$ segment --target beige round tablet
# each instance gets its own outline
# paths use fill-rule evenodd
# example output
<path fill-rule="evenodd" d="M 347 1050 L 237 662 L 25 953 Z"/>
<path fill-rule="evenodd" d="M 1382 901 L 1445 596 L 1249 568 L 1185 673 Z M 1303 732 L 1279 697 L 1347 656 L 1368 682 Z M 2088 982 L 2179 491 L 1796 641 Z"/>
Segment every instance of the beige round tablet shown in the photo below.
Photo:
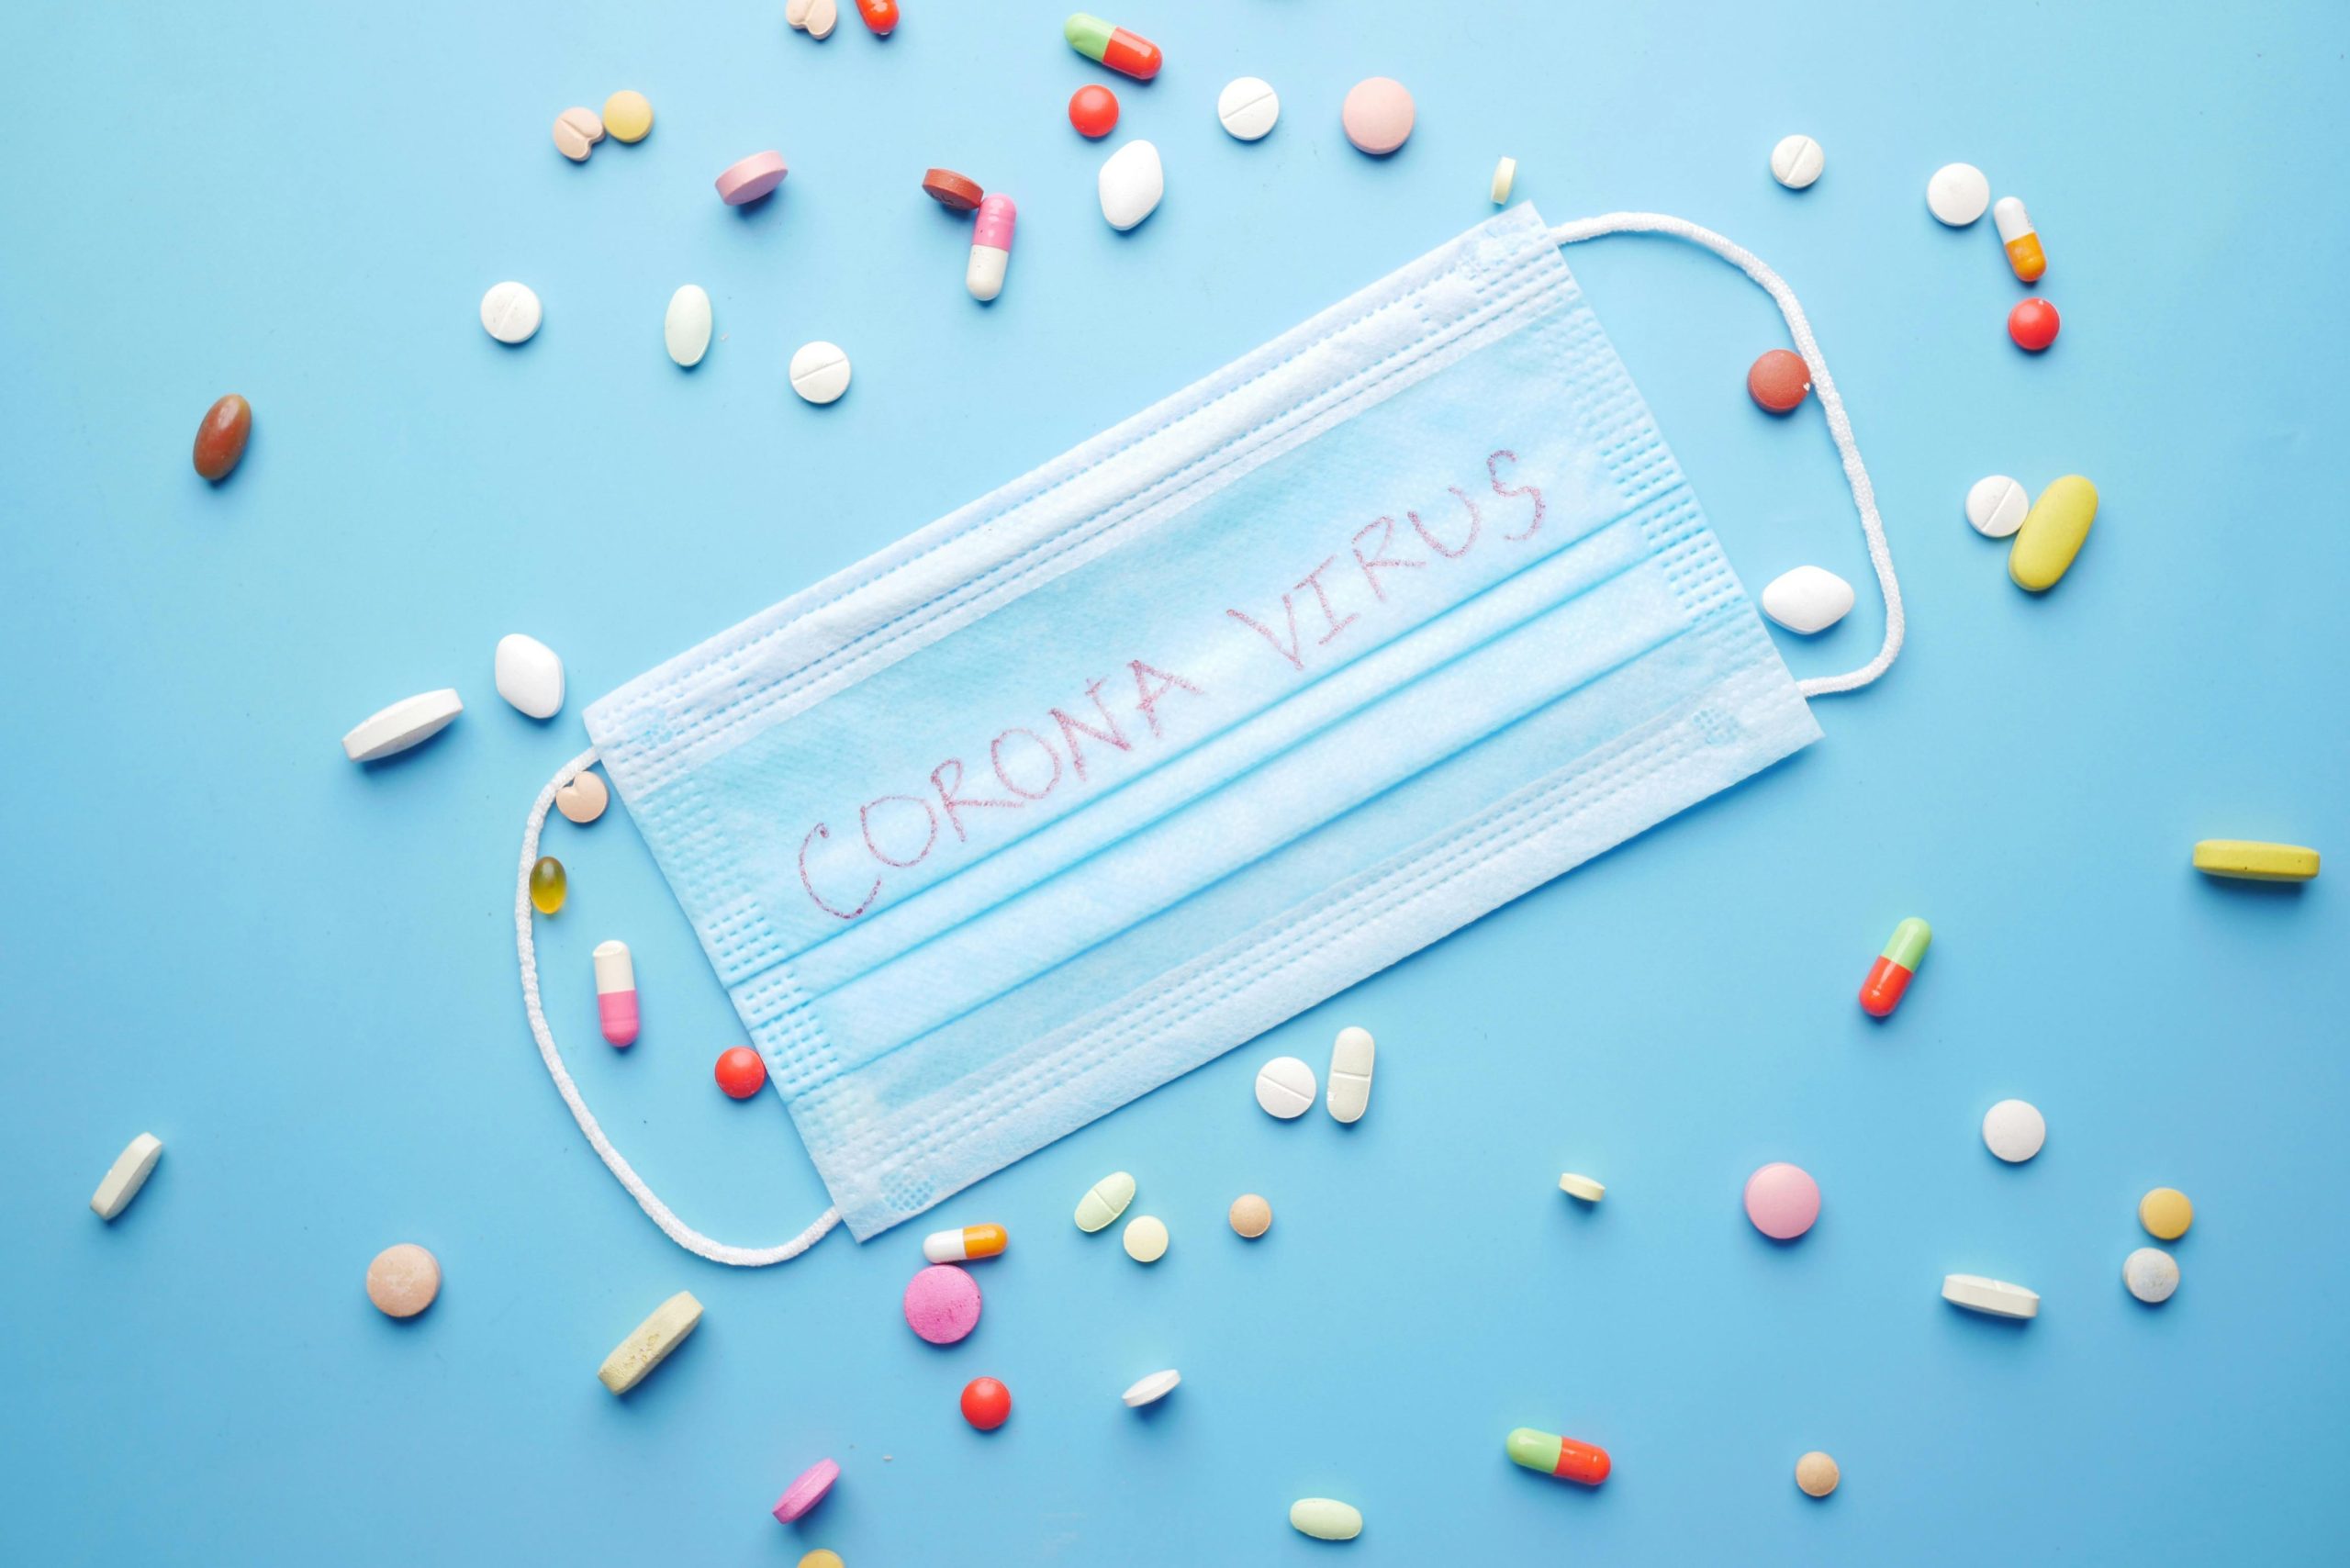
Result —
<path fill-rule="evenodd" d="M 1154 1263 L 1165 1254 L 1170 1239 L 1165 1224 L 1154 1216 L 1141 1215 L 1128 1222 L 1123 1233 L 1123 1245 L 1129 1256 L 1138 1262 Z"/>
<path fill-rule="evenodd" d="M 441 1270 L 433 1254 L 417 1244 L 402 1243 L 386 1249 L 370 1262 L 366 1276 L 366 1292 L 372 1303 L 386 1316 L 397 1318 L 411 1317 L 424 1311 L 436 1298 L 441 1283 Z"/>
<path fill-rule="evenodd" d="M 1814 1450 L 1800 1456 L 1796 1467 L 1795 1479 L 1799 1488 L 1813 1498 L 1824 1498 L 1836 1490 L 1841 1481 L 1841 1470 L 1832 1457 L 1823 1451 Z"/>
<path fill-rule="evenodd" d="M 849 360 L 839 345 L 818 340 L 803 345 L 791 357 L 789 375 L 794 391 L 807 402 L 824 406 L 837 400 L 848 388 L 852 373 Z"/>
<path fill-rule="evenodd" d="M 606 132 L 601 118 L 593 110 L 581 106 L 564 110 L 553 126 L 553 140 L 562 155 L 573 162 L 584 162 L 589 157 L 592 147 L 604 139 Z"/>
<path fill-rule="evenodd" d="M 571 822 L 583 825 L 593 823 L 605 812 L 609 802 L 609 790 L 601 776 L 592 771 L 585 771 L 574 776 L 557 790 L 554 802 L 559 812 Z"/>
<path fill-rule="evenodd" d="M 1235 1200 L 1228 1210 L 1228 1221 L 1235 1232 L 1246 1238 L 1256 1238 L 1266 1233 L 1272 1222 L 1272 1210 L 1268 1201 L 1259 1194 L 1247 1193 Z"/>

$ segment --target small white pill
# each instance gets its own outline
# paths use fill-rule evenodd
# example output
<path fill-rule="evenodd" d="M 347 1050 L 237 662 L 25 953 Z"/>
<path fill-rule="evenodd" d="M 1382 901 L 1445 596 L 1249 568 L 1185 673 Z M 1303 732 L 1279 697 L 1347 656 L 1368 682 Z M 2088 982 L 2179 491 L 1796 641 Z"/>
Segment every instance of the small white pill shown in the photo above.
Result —
<path fill-rule="evenodd" d="M 1586 1176 L 1572 1172 L 1562 1173 L 1559 1180 L 1560 1189 L 1569 1195 L 1586 1203 L 1596 1204 L 1604 1198 L 1606 1189 L 1603 1183 Z"/>
<path fill-rule="evenodd" d="M 1351 1025 L 1339 1031 L 1334 1043 L 1329 1068 L 1326 1104 L 1332 1118 L 1349 1125 L 1360 1120 L 1366 1112 L 1372 1081 L 1376 1042 L 1368 1031 Z"/>
<path fill-rule="evenodd" d="M 1930 177 L 1926 198 L 1931 214 L 1941 222 L 1950 227 L 1965 227 L 1978 220 L 1990 205 L 1990 188 L 1986 175 L 1976 167 L 1967 163 L 1956 162 L 1942 166 Z"/>
<path fill-rule="evenodd" d="M 1137 139 L 1122 146 L 1102 164 L 1097 180 L 1099 199 L 1103 217 L 1113 227 L 1122 231 L 1133 229 L 1151 214 L 1162 199 L 1165 186 L 1163 166 L 1158 151 L 1151 141 Z"/>
<path fill-rule="evenodd" d="M 1237 140 L 1253 141 L 1262 139 L 1275 127 L 1281 107 L 1276 91 L 1264 80 L 1251 76 L 1235 79 L 1224 87 L 1217 101 L 1217 113 L 1224 129 Z"/>
<path fill-rule="evenodd" d="M 512 346 L 530 341 L 541 326 L 543 309 L 539 297 L 528 286 L 510 280 L 495 284 L 483 297 L 479 312 L 482 327 L 497 341 Z"/>
<path fill-rule="evenodd" d="M 1490 188 L 1491 200 L 1497 205 L 1506 204 L 1510 196 L 1516 170 L 1516 162 L 1513 157 L 1504 156 L 1498 160 L 1493 174 Z"/>
<path fill-rule="evenodd" d="M 2180 1282 L 2179 1267 L 2172 1255 L 2154 1248 L 2142 1248 L 2133 1251 L 2125 1259 L 2124 1278 L 2126 1287 L 2137 1300 L 2152 1305 L 2158 1305 L 2167 1300 L 2176 1291 Z"/>
<path fill-rule="evenodd" d="M 1281 1119 L 1294 1119 L 1312 1107 L 1315 1098 L 1316 1082 L 1313 1069 L 1300 1058 L 1285 1056 L 1270 1059 L 1261 1068 L 1256 1079 L 1255 1092 L 1258 1103 L 1268 1114 Z"/>
<path fill-rule="evenodd" d="M 1173 1391 L 1181 1383 L 1181 1372 L 1173 1368 L 1148 1374 L 1133 1384 L 1121 1395 L 1124 1402 L 1129 1408 L 1138 1408 L 1156 1402 Z"/>
<path fill-rule="evenodd" d="M 2030 498 L 2020 482 L 2007 476 L 1994 475 L 1976 481 L 1969 489 L 1964 505 L 1969 523 L 1986 537 L 2006 538 L 2018 532 L 2030 509 Z"/>
<path fill-rule="evenodd" d="M 543 643 L 521 633 L 510 633 L 499 640 L 494 655 L 494 681 L 498 694 L 520 711 L 533 719 L 549 719 L 562 709 L 565 693 L 565 670 L 560 657 Z"/>
<path fill-rule="evenodd" d="M 1783 627 L 1802 634 L 1814 634 L 1840 622 L 1852 609 L 1855 601 L 1854 588 L 1845 579 L 1818 566 L 1807 565 L 1794 568 L 1773 580 L 1762 591 L 1760 602 L 1764 612 Z"/>
<path fill-rule="evenodd" d="M 162 1151 L 162 1143 L 151 1135 L 143 1132 L 131 1140 L 111 1166 L 90 1201 L 90 1208 L 105 1221 L 112 1222 L 129 1204 L 145 1184 Z"/>
<path fill-rule="evenodd" d="M 2018 1099 L 2008 1099 L 1995 1104 L 1986 1112 L 1982 1124 L 1982 1136 L 1988 1149 L 2000 1159 L 2012 1164 L 2027 1161 L 2040 1152 L 2044 1143 L 2046 1129 L 2043 1116 L 2032 1104 Z"/>
<path fill-rule="evenodd" d="M 442 689 L 405 699 L 377 711 L 345 734 L 341 742 L 347 756 L 353 762 L 372 761 L 404 751 L 435 735 L 463 711 L 463 701 L 454 689 Z"/>
<path fill-rule="evenodd" d="M 1128 1255 L 1136 1261 L 1147 1264 L 1155 1263 L 1166 1253 L 1169 1241 L 1169 1235 L 1165 1223 L 1152 1215 L 1140 1215 L 1128 1222 L 1122 1234 L 1122 1243 Z"/>
<path fill-rule="evenodd" d="M 789 366 L 789 379 L 796 393 L 812 405 L 828 405 L 844 395 L 851 382 L 851 364 L 844 351 L 830 342 L 817 341 L 803 345 L 793 354 Z"/>
<path fill-rule="evenodd" d="M 1824 171 L 1824 152 L 1819 144 L 1809 136 L 1796 134 L 1784 138 L 1774 147 L 1770 162 L 1773 176 L 1789 189 L 1803 189 L 1816 182 Z"/>
<path fill-rule="evenodd" d="M 711 302 L 706 291 L 697 285 L 688 284 L 675 291 L 664 315 L 663 334 L 666 352 L 677 365 L 689 368 L 699 364 L 706 354 L 712 334 L 713 319 Z"/>
<path fill-rule="evenodd" d="M 1971 1311 L 2005 1317 L 2026 1319 L 2037 1316 L 2040 1301 L 2038 1294 L 2018 1284 L 1964 1273 L 1946 1275 L 1941 1293 L 1945 1300 Z"/>

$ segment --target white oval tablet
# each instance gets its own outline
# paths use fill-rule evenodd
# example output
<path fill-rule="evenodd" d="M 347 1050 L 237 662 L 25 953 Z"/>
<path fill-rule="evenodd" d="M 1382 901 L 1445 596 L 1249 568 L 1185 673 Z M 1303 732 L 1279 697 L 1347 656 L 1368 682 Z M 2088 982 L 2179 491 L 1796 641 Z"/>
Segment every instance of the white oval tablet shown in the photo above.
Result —
<path fill-rule="evenodd" d="M 713 320 L 711 303 L 706 291 L 697 285 L 688 284 L 675 291 L 665 314 L 663 331 L 666 350 L 676 364 L 682 367 L 693 367 L 705 356 L 711 338 Z"/>
<path fill-rule="evenodd" d="M 2008 476 L 1993 475 L 1977 481 L 1969 488 L 1964 508 L 1969 523 L 1986 537 L 2006 538 L 2017 533 L 2030 510 L 2030 499 L 2020 484 Z"/>
<path fill-rule="evenodd" d="M 1149 1374 L 1132 1384 L 1121 1396 L 1127 1407 L 1137 1408 L 1154 1403 L 1174 1390 L 1181 1383 L 1181 1372 L 1173 1368 Z"/>
<path fill-rule="evenodd" d="M 1926 196 L 1930 212 L 1940 222 L 1952 227 L 1965 227 L 1978 220 L 1990 205 L 1990 189 L 1986 177 L 1977 167 L 1959 162 L 1942 166 L 1930 177 Z"/>
<path fill-rule="evenodd" d="M 2180 1272 L 2177 1260 L 2169 1254 L 2155 1248 L 2142 1248 L 2133 1251 L 2125 1259 L 2124 1278 L 2126 1287 L 2137 1300 L 2152 1305 L 2158 1305 L 2167 1300 L 2176 1291 L 2180 1282 Z"/>
<path fill-rule="evenodd" d="M 482 297 L 479 314 L 482 326 L 496 341 L 511 345 L 522 343 L 533 336 L 542 324 L 543 308 L 539 297 L 528 286 L 511 280 L 495 284 Z"/>
<path fill-rule="evenodd" d="M 1117 230 L 1129 230 L 1148 217 L 1161 201 L 1165 187 L 1163 168 L 1158 150 L 1149 140 L 1136 140 L 1123 145 L 1102 164 L 1097 181 L 1100 204 L 1105 219 Z"/>
<path fill-rule="evenodd" d="M 1791 189 L 1803 189 L 1816 182 L 1824 171 L 1824 151 L 1817 141 L 1808 136 L 1797 134 L 1784 138 L 1774 147 L 1770 162 L 1772 174 L 1778 182 Z"/>
<path fill-rule="evenodd" d="M 1368 1031 L 1351 1025 L 1340 1031 L 1335 1040 L 1330 1061 L 1326 1104 L 1333 1118 L 1347 1125 L 1358 1122 L 1365 1113 L 1371 1086 L 1375 1056 L 1375 1041 Z"/>
<path fill-rule="evenodd" d="M 1604 1198 L 1606 1190 L 1604 1184 L 1589 1177 L 1572 1172 L 1561 1173 L 1559 1182 L 1560 1189 L 1569 1195 L 1585 1203 L 1596 1204 Z"/>
<path fill-rule="evenodd" d="M 371 761 L 404 751 L 435 735 L 463 711 L 463 701 L 454 689 L 442 689 L 405 699 L 375 712 L 346 734 L 341 743 L 348 757 L 354 762 Z"/>
<path fill-rule="evenodd" d="M 1946 1275 L 1941 1294 L 1946 1301 L 1972 1311 L 2010 1318 L 2028 1319 L 2037 1316 L 2040 1301 L 2038 1294 L 2018 1284 L 1964 1273 Z"/>
<path fill-rule="evenodd" d="M 1274 89 L 1263 79 L 1248 76 L 1232 80 L 1220 93 L 1216 111 L 1224 129 L 1235 138 L 1247 142 L 1260 140 L 1273 129 L 1279 117 L 1280 102 Z"/>
<path fill-rule="evenodd" d="M 1819 566 L 1806 565 L 1792 569 L 1768 583 L 1761 596 L 1761 607 L 1771 619 L 1788 630 L 1807 635 L 1820 632 L 1841 621 L 1852 609 L 1856 599 L 1851 583 Z"/>
<path fill-rule="evenodd" d="M 2044 1117 L 2032 1104 L 2014 1098 L 1998 1103 L 1986 1113 L 1981 1130 L 1985 1144 L 1995 1156 L 2009 1163 L 2021 1163 L 2033 1158 L 2043 1147 L 2046 1132 Z"/>
<path fill-rule="evenodd" d="M 111 1222 L 125 1209 L 147 1182 L 164 1147 L 153 1135 L 141 1132 L 124 1148 L 101 1182 L 90 1202 L 90 1208 L 105 1221 Z"/>
<path fill-rule="evenodd" d="M 1300 1058 L 1285 1056 L 1270 1059 L 1261 1068 L 1256 1079 L 1255 1092 L 1258 1103 L 1268 1114 L 1281 1119 L 1294 1119 L 1312 1107 L 1315 1098 L 1316 1081 L 1312 1069 Z"/>
<path fill-rule="evenodd" d="M 1490 185 L 1491 199 L 1496 206 L 1507 203 L 1513 188 L 1517 162 L 1513 157 L 1504 156 L 1497 161 Z"/>
<path fill-rule="evenodd" d="M 510 633 L 499 640 L 494 655 L 494 680 L 498 694 L 522 713 L 536 720 L 551 718 L 562 709 L 565 693 L 565 668 L 559 656 L 545 644 L 525 634 Z"/>
<path fill-rule="evenodd" d="M 789 366 L 789 379 L 796 393 L 812 405 L 829 405 L 844 395 L 851 381 L 851 364 L 844 351 L 830 342 L 817 341 L 803 345 L 792 356 Z"/>

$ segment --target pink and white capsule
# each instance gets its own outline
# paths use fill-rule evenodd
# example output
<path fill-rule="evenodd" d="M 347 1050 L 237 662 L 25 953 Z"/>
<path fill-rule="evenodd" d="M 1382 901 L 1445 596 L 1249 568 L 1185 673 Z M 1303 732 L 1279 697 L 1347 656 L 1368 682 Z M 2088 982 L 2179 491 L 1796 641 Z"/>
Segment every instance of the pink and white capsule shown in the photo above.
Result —
<path fill-rule="evenodd" d="M 986 196 L 978 207 L 967 271 L 967 289 L 975 299 L 984 302 L 994 300 L 1002 290 L 1014 231 L 1016 210 L 1012 199 L 997 193 Z"/>
<path fill-rule="evenodd" d="M 601 1032 L 608 1042 L 617 1047 L 628 1047 L 637 1038 L 639 1030 L 638 997 L 631 953 L 625 943 L 610 939 L 595 947 L 592 957 Z"/>

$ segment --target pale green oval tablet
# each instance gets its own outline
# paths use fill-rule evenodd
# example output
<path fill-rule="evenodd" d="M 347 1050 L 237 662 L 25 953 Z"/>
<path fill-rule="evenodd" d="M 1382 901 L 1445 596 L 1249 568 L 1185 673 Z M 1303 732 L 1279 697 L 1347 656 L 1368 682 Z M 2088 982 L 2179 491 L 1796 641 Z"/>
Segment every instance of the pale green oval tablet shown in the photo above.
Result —
<path fill-rule="evenodd" d="M 1289 1518 L 1293 1528 L 1313 1538 L 1329 1540 L 1346 1540 L 1354 1539 L 1360 1534 L 1363 1525 L 1362 1516 L 1358 1509 L 1342 1502 L 1326 1498 L 1303 1498 L 1292 1504 Z"/>
<path fill-rule="evenodd" d="M 2015 536 L 2009 563 L 2011 578 L 2019 587 L 2033 592 L 2046 591 L 2066 573 L 2086 539 L 2097 516 L 2099 494 L 2088 479 L 2076 475 L 2062 476 L 2050 484 L 2036 500 Z"/>
<path fill-rule="evenodd" d="M 1075 1223 L 1081 1231 L 1094 1233 L 1105 1228 L 1121 1215 L 1133 1200 L 1136 1188 L 1135 1178 L 1127 1172 L 1117 1170 L 1095 1184 L 1080 1201 L 1075 1211 Z"/>

